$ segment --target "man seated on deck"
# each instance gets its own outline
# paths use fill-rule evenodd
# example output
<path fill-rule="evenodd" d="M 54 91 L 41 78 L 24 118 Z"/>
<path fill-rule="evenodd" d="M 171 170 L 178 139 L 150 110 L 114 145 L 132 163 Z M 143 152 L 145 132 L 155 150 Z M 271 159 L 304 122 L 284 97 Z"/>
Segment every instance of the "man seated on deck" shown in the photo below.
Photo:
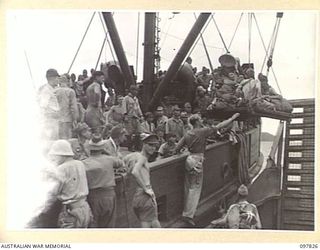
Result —
<path fill-rule="evenodd" d="M 184 146 L 188 146 L 187 147 L 190 153 L 186 160 L 185 167 L 184 198 L 184 208 L 182 218 L 185 222 L 195 227 L 195 223 L 193 220 L 199 201 L 202 188 L 203 176 L 203 169 L 204 155 L 206 147 L 206 139 L 218 130 L 231 124 L 240 114 L 236 113 L 230 118 L 220 123 L 215 126 L 208 127 L 204 127 L 202 119 L 200 115 L 196 114 L 192 115 L 189 119 L 190 124 L 193 126 L 193 129 L 187 132 L 184 136 L 179 142 L 175 150 L 178 154 Z"/>
<path fill-rule="evenodd" d="M 133 175 L 137 183 L 137 187 L 136 192 L 133 198 L 133 207 L 134 211 L 140 222 L 142 228 L 159 228 L 161 227 L 160 223 L 158 219 L 157 204 L 155 195 L 152 188 L 150 180 L 150 170 L 148 162 L 148 159 L 153 155 L 157 148 L 158 142 L 158 137 L 153 134 L 142 134 L 142 140 L 143 144 L 142 151 L 129 154 L 125 157 L 124 161 L 127 167 L 129 172 Z"/>
<path fill-rule="evenodd" d="M 260 219 L 257 207 L 253 204 L 251 204 L 247 201 L 248 191 L 247 187 L 242 184 L 238 189 L 238 202 L 230 206 L 227 212 L 223 218 L 215 220 L 210 223 L 212 227 L 221 226 L 226 226 L 231 229 L 260 229 L 262 228 Z"/>

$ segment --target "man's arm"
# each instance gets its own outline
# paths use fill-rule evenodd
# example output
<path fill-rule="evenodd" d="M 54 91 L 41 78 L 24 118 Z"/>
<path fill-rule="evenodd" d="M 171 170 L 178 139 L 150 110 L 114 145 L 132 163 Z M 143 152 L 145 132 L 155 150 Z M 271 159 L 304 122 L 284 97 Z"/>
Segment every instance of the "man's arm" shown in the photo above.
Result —
<path fill-rule="evenodd" d="M 132 172 L 132 174 L 135 178 L 139 186 L 140 186 L 147 194 L 149 189 L 150 191 L 150 187 L 148 187 L 149 183 L 149 181 L 145 179 L 147 178 L 142 174 L 142 169 L 144 166 L 146 162 L 146 159 L 139 157 L 138 161 L 137 161 L 133 167 L 131 174 Z"/>
<path fill-rule="evenodd" d="M 215 126 L 218 130 L 224 127 L 226 127 L 231 124 L 234 120 L 238 118 L 240 115 L 239 113 L 235 113 L 232 117 L 220 123 Z"/>
<path fill-rule="evenodd" d="M 180 153 L 181 150 L 185 144 L 185 137 L 183 136 L 179 141 L 174 150 L 175 153 Z"/>

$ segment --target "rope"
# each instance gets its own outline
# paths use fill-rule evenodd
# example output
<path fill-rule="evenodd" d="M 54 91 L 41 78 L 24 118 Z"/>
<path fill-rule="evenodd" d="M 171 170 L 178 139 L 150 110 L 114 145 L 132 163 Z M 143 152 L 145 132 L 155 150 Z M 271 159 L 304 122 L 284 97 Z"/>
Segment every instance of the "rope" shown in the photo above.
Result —
<path fill-rule="evenodd" d="M 192 53 L 197 44 L 201 37 L 202 36 L 198 36 L 197 39 L 193 45 L 189 53 L 188 54 L 189 57 Z M 204 33 L 210 22 L 210 19 L 209 22 L 208 21 L 204 27 L 202 32 L 200 32 L 200 34 Z"/>
<path fill-rule="evenodd" d="M 228 50 L 230 50 L 230 48 L 234 39 L 234 38 L 236 34 L 241 21 L 242 20 L 243 12 L 241 14 L 235 30 L 231 40 L 228 47 Z"/>
<path fill-rule="evenodd" d="M 209 54 L 209 53 L 206 46 L 202 33 L 200 33 L 200 37 L 202 41 L 204 48 L 209 64 L 212 74 L 213 72 L 213 68 Z M 197 17 L 195 13 L 194 12 L 194 16 L 197 21 Z"/>
<path fill-rule="evenodd" d="M 104 46 L 105 46 L 106 38 L 107 40 L 107 35 L 105 35 L 102 45 L 98 58 L 98 59 L 95 66 L 95 72 L 97 68 L 102 54 Z"/>
<path fill-rule="evenodd" d="M 137 38 L 136 53 L 136 76 L 138 73 L 138 67 L 139 51 L 139 40 L 140 24 L 140 12 L 138 12 L 138 21 L 137 34 Z"/>
<path fill-rule="evenodd" d="M 262 66 L 261 72 L 262 72 L 267 58 L 269 53 L 270 48 L 272 43 L 272 40 L 274 36 L 276 30 L 277 22 L 276 22 L 272 33 L 271 38 L 269 42 L 269 43 L 266 53 Z"/>
<path fill-rule="evenodd" d="M 112 57 L 114 61 L 116 61 L 115 58 L 112 48 L 112 47 L 109 40 L 107 34 L 108 36 L 108 31 L 106 29 L 105 24 L 102 18 L 102 14 L 103 13 L 99 12 L 100 22 L 101 20 L 102 26 L 106 35 L 107 41 Z"/>
<path fill-rule="evenodd" d="M 214 18 L 213 14 L 211 14 L 211 18 L 213 21 L 215 25 L 220 37 L 225 49 L 228 54 L 229 52 L 229 51 L 226 45 L 222 35 L 216 22 Z"/>
<path fill-rule="evenodd" d="M 264 49 L 266 53 L 266 56 L 267 56 L 270 45 L 272 44 L 270 43 L 269 42 L 268 48 L 268 49 L 267 49 L 261 33 L 260 27 L 259 27 L 255 14 L 253 14 L 253 17 L 255 21 L 257 29 L 258 29 L 258 32 L 263 45 Z M 271 67 L 271 70 L 273 74 L 275 80 L 280 94 L 282 95 L 282 94 L 277 78 L 275 73 L 273 67 Z M 262 67 L 262 68 L 260 72 L 262 73 L 263 68 L 264 64 L 264 61 Z M 266 59 L 266 57 L 264 58 Z"/>
<path fill-rule="evenodd" d="M 252 13 L 248 13 L 248 61 L 249 65 L 251 61 L 251 42 L 252 26 Z"/>
<path fill-rule="evenodd" d="M 32 81 L 32 84 L 35 91 L 36 89 L 35 84 L 32 73 L 28 58 L 26 51 L 24 49 L 24 53 L 27 64 L 29 71 L 30 76 Z"/>
<path fill-rule="evenodd" d="M 94 12 L 91 18 L 84 34 L 81 41 L 79 46 L 74 57 L 70 66 L 67 72 L 68 73 L 69 73 L 77 56 L 84 40 L 86 36 L 90 26 L 94 17 L 96 13 L 97 12 Z"/>

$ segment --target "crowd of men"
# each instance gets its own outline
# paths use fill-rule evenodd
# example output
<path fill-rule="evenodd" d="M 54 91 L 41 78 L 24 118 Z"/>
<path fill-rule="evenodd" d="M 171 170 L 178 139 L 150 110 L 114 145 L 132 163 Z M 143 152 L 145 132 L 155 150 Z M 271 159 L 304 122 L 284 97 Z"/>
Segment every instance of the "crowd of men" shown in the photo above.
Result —
<path fill-rule="evenodd" d="M 185 102 L 181 108 L 177 105 L 170 105 L 166 100 L 153 111 L 143 114 L 138 97 L 139 89 L 136 85 L 130 86 L 125 96 L 116 95 L 111 87 L 107 89 L 108 97 L 103 88 L 105 77 L 102 71 L 92 71 L 89 78 L 85 69 L 76 82 L 75 75 L 59 75 L 56 69 L 47 69 L 46 76 L 48 83 L 40 87 L 38 94 L 38 99 L 41 112 L 41 122 L 43 126 L 41 138 L 51 147 L 47 153 L 49 160 L 56 165 L 59 173 L 56 178 L 59 185 L 56 197 L 64 206 L 59 216 L 58 221 L 58 227 L 75 227 L 79 228 L 96 227 L 115 227 L 116 211 L 115 174 L 131 173 L 137 183 L 137 189 L 133 199 L 133 209 L 142 227 L 161 227 L 157 215 L 157 203 L 150 180 L 149 162 L 156 159 L 166 158 L 179 153 L 183 150 L 190 152 L 186 160 L 185 177 L 185 204 L 182 217 L 185 222 L 194 226 L 194 216 L 198 205 L 202 187 L 204 154 L 207 138 L 217 133 L 219 129 L 229 126 L 239 117 L 238 113 L 214 126 L 205 124 L 198 111 L 209 106 L 212 100 L 203 102 L 215 89 L 212 83 L 213 75 L 209 75 L 208 69 L 204 67 L 201 73 L 197 75 L 197 93 L 193 103 Z M 121 149 L 124 145 L 134 153 L 124 154 Z"/>

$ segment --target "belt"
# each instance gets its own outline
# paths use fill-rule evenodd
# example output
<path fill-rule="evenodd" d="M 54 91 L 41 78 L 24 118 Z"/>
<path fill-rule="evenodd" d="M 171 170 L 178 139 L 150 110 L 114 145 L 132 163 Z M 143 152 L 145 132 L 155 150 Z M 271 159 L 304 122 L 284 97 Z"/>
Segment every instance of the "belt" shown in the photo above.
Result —
<path fill-rule="evenodd" d="M 82 207 L 84 204 L 85 206 L 86 200 L 84 199 L 83 199 L 67 204 L 62 204 L 68 209 L 72 209 Z"/>
<path fill-rule="evenodd" d="M 111 193 L 111 192 L 113 193 L 115 189 L 115 187 L 113 186 L 109 187 L 103 187 L 91 189 L 89 191 L 89 196 L 94 195 L 98 195 L 104 193 L 104 194 L 107 193 Z"/>

